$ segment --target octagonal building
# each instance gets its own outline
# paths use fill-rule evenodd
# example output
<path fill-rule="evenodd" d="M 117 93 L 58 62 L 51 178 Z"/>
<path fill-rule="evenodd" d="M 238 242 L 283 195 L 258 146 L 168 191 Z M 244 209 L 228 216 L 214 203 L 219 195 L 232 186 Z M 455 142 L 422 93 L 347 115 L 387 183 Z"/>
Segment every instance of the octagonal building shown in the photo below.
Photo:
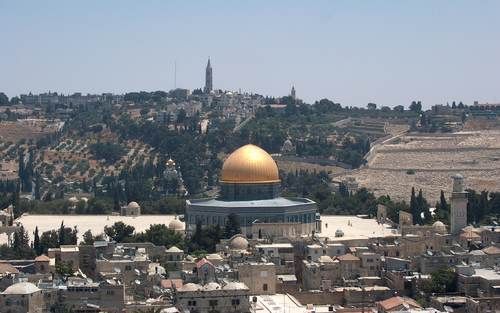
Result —
<path fill-rule="evenodd" d="M 310 234 L 314 231 L 318 231 L 317 226 L 317 207 L 315 202 L 306 198 L 287 198 L 279 196 L 281 184 L 277 164 L 269 154 L 258 146 L 248 144 L 236 150 L 225 159 L 219 181 L 221 191 L 217 198 L 187 200 L 185 220 L 188 234 L 194 232 L 197 222 L 201 222 L 201 226 L 218 225 L 223 228 L 229 214 L 234 213 L 238 216 L 243 234 L 248 236 L 255 235 L 262 236 L 263 233 L 278 232 L 282 234 L 292 234 L 297 236 Z"/>

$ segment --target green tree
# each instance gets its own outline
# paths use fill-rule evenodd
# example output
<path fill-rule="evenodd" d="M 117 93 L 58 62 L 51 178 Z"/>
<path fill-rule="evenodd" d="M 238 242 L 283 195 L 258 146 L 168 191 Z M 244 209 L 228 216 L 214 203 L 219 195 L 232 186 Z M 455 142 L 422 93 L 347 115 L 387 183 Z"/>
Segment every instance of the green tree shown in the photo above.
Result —
<path fill-rule="evenodd" d="M 409 109 L 414 112 L 419 113 L 422 111 L 422 106 L 421 101 L 412 101 L 411 105 L 410 105 Z"/>
<path fill-rule="evenodd" d="M 424 282 L 421 288 L 423 292 L 429 295 L 433 293 L 448 293 L 457 291 L 457 276 L 452 268 L 444 268 L 431 273 L 431 279 Z"/>
<path fill-rule="evenodd" d="M 47 253 L 48 248 L 55 248 L 59 247 L 59 232 L 56 230 L 51 230 L 49 231 L 43 232 L 40 238 L 40 249 L 43 253 Z"/>
<path fill-rule="evenodd" d="M 63 277 L 65 277 L 72 276 L 74 272 L 73 271 L 71 263 L 67 262 L 62 262 L 60 261 L 55 264 L 56 273 Z"/>
<path fill-rule="evenodd" d="M 182 248 L 184 244 L 183 240 L 182 235 L 174 231 L 169 229 L 165 224 L 155 224 L 150 226 L 147 230 L 134 236 L 134 242 L 150 242 L 156 245 L 162 245 L 168 247 L 175 245 Z"/>
<path fill-rule="evenodd" d="M 94 239 L 94 235 L 93 237 L 92 233 L 90 229 L 83 234 L 83 241 L 79 244 L 86 245 L 93 245 L 95 240 Z"/>
<path fill-rule="evenodd" d="M 421 212 L 420 217 L 423 212 L 423 220 L 420 221 L 425 224 L 426 224 L 430 223 L 432 219 L 431 214 L 429 210 L 430 207 L 423 195 L 422 189 L 420 189 L 416 200 L 417 202 L 418 210 Z"/>
<path fill-rule="evenodd" d="M 241 234 L 241 229 L 239 221 L 239 216 L 234 213 L 232 213 L 228 215 L 225 225 L 224 232 L 224 238 L 230 238 L 235 235 L 237 234 Z"/>
<path fill-rule="evenodd" d="M 5 93 L 1 92 L 0 93 L 0 105 L 8 105 L 9 103 L 9 99 Z"/>
<path fill-rule="evenodd" d="M 42 248 L 40 241 L 38 228 L 37 225 L 34 232 L 34 236 L 33 247 L 37 256 L 42 254 L 43 253 Z"/>
<path fill-rule="evenodd" d="M 413 186 L 411 191 L 410 206 L 410 211 L 412 215 L 414 224 L 420 224 L 421 216 L 420 218 L 420 213 L 421 213 L 419 209 L 415 193 L 415 190 Z"/>
<path fill-rule="evenodd" d="M 130 240 L 134 232 L 135 228 L 120 221 L 119 222 L 115 222 L 111 227 L 105 226 L 104 231 L 105 234 L 112 240 L 116 242 L 125 242 Z"/>

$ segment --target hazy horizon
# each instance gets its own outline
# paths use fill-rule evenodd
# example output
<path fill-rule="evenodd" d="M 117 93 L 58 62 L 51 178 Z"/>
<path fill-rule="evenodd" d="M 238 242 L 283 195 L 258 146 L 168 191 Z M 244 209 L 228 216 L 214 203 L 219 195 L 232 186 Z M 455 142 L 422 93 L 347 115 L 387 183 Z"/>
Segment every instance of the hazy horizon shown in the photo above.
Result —
<path fill-rule="evenodd" d="M 311 103 L 322 98 L 328 98 L 345 106 L 365 106 L 370 101 L 382 106 L 409 105 L 412 100 L 422 100 L 424 107 L 454 101 L 500 102 L 498 83 L 500 44 L 500 24 L 496 22 L 500 7 L 500 2 L 432 1 L 405 2 L 395 1 L 323 1 L 311 3 L 288 1 L 255 1 L 246 3 L 153 1 L 147 3 L 127 1 L 89 1 L 78 3 L 62 1 L 40 2 L 9 2 L 0 0 L 1 35 L 3 47 L 0 51 L 0 91 L 11 97 L 22 93 L 55 91 L 66 94 L 75 92 L 90 93 L 169 90 L 174 88 L 174 63 L 177 64 L 177 87 L 192 89 L 203 87 L 205 65 L 210 55 L 214 77 L 214 89 L 238 90 L 272 96 L 286 96 L 294 84 L 299 98 Z"/>

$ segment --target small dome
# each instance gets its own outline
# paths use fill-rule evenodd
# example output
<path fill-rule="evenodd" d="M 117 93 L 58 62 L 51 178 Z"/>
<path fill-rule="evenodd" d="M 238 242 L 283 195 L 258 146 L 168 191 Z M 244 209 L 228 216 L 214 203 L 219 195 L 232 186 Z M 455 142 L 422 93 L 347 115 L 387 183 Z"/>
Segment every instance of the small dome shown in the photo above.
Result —
<path fill-rule="evenodd" d="M 233 250 L 246 250 L 248 247 L 248 240 L 241 235 L 234 235 L 230 240 L 230 249 Z"/>
<path fill-rule="evenodd" d="M 196 291 L 200 289 L 201 289 L 200 285 L 192 283 L 188 283 L 184 285 L 178 290 L 181 291 Z"/>
<path fill-rule="evenodd" d="M 318 260 L 321 263 L 332 263 L 334 262 L 332 258 L 326 255 L 323 255 L 319 257 Z"/>
<path fill-rule="evenodd" d="M 171 230 L 179 230 L 177 231 L 183 230 L 181 231 L 185 230 L 185 226 L 183 222 L 179 221 L 178 219 L 174 219 L 168 224 L 168 228 Z"/>
<path fill-rule="evenodd" d="M 435 221 L 437 222 L 434 222 L 432 226 L 433 226 L 434 230 L 435 230 L 439 233 L 445 233 L 446 231 L 446 225 L 440 221 Z"/>
<path fill-rule="evenodd" d="M 244 283 L 240 282 L 229 282 L 222 288 L 225 290 L 248 290 L 248 288 Z"/>
<path fill-rule="evenodd" d="M 21 282 L 12 285 L 7 288 L 2 294 L 20 295 L 31 294 L 40 291 L 38 287 L 31 283 L 27 282 Z"/>
<path fill-rule="evenodd" d="M 218 283 L 212 282 L 209 283 L 203 286 L 203 289 L 206 291 L 211 291 L 221 289 L 221 287 Z"/>
<path fill-rule="evenodd" d="M 74 197 L 70 197 L 68 200 L 69 202 L 74 203 L 78 203 L 79 201 L 76 197 L 72 196 Z"/>
<path fill-rule="evenodd" d="M 173 246 L 171 247 L 167 250 L 165 251 L 168 253 L 181 253 L 184 251 L 175 246 Z"/>
<path fill-rule="evenodd" d="M 140 206 L 137 202 L 133 201 L 131 202 L 127 205 L 128 210 L 129 209 L 139 209 L 140 207 Z"/>
<path fill-rule="evenodd" d="M 206 255 L 206 259 L 209 260 L 223 260 L 223 258 L 218 254 L 213 253 L 215 254 L 210 254 Z"/>
<path fill-rule="evenodd" d="M 50 261 L 50 258 L 47 256 L 43 254 L 39 256 L 38 256 L 34 259 L 36 263 L 37 262 L 46 262 Z"/>

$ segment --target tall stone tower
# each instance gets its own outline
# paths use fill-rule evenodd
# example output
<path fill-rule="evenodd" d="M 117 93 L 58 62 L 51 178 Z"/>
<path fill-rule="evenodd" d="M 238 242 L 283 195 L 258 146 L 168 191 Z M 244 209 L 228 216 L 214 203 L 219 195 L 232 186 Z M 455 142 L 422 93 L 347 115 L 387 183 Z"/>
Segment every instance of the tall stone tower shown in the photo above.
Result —
<path fill-rule="evenodd" d="M 212 91 L 213 87 L 212 82 L 213 84 L 212 77 L 212 68 L 210 63 L 210 59 L 209 57 L 206 69 L 205 82 L 204 92 L 206 93 L 210 93 Z"/>
<path fill-rule="evenodd" d="M 451 234 L 459 234 L 462 229 L 467 226 L 467 205 L 468 201 L 467 197 L 467 193 L 468 192 L 464 191 L 464 186 L 463 182 L 464 178 L 461 174 L 456 174 L 452 176 L 453 182 L 453 188 L 451 198 L 451 209 L 450 216 Z"/>
<path fill-rule="evenodd" d="M 292 86 L 292 87 L 290 95 L 294 101 L 295 99 L 296 101 L 296 91 L 293 85 Z"/>

